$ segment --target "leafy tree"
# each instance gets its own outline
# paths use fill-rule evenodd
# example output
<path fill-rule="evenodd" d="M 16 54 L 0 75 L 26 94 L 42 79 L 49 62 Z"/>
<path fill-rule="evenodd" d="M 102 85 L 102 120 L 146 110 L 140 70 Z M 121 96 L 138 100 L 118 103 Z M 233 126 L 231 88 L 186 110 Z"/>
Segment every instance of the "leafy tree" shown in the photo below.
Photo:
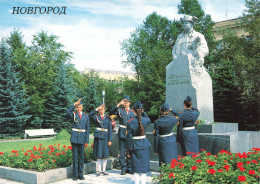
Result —
<path fill-rule="evenodd" d="M 30 108 L 27 106 L 28 99 L 25 97 L 25 93 L 21 86 L 23 84 L 18 76 L 18 74 L 15 69 L 16 66 L 12 63 L 11 50 L 7 46 L 6 42 L 3 38 L 0 44 L 0 67 L 1 65 L 0 72 L 0 133 L 2 136 L 7 135 L 17 136 L 22 132 L 25 123 L 31 116 L 23 114 Z"/>
<path fill-rule="evenodd" d="M 57 72 L 62 65 L 68 63 L 71 57 L 72 53 L 62 50 L 63 45 L 58 42 L 58 37 L 54 35 L 48 35 L 47 32 L 42 31 L 33 36 L 33 40 L 32 45 L 29 49 L 29 63 L 28 70 L 30 78 L 28 78 L 26 82 L 27 86 L 27 94 L 31 97 L 30 104 L 31 108 L 30 112 L 33 116 L 33 118 L 30 122 L 29 127 L 40 128 L 42 124 L 44 117 L 44 112 L 46 109 L 45 104 L 48 99 L 52 96 L 52 87 L 54 86 L 55 80 L 57 76 Z"/>
<path fill-rule="evenodd" d="M 259 2 L 252 0 L 250 1 L 246 1 L 246 5 L 248 9 L 244 11 L 243 17 L 238 20 L 242 20 L 242 24 L 246 30 L 248 30 L 250 34 L 250 38 L 243 37 L 239 37 L 229 29 L 223 31 L 222 49 L 217 52 L 214 62 L 216 66 L 212 68 L 211 73 L 214 84 L 213 88 L 214 102 L 214 108 L 217 107 L 223 106 L 222 111 L 222 115 L 215 112 L 215 121 L 223 121 L 223 114 L 230 116 L 225 118 L 231 122 L 238 122 L 241 130 L 253 130 L 260 129 L 259 122 L 259 75 L 260 71 L 259 60 L 259 30 L 255 29 L 259 24 Z M 224 92 L 228 94 L 233 98 L 224 98 Z M 222 94 L 218 93 L 222 90 Z M 217 76 L 222 76 L 222 80 L 221 78 Z M 241 25 L 241 22 L 237 23 Z"/>
<path fill-rule="evenodd" d="M 63 129 L 71 130 L 71 124 L 67 116 L 66 111 L 71 104 L 72 104 L 74 99 L 75 99 L 74 94 L 74 88 L 71 83 L 72 79 L 67 73 L 66 71 L 66 67 L 65 65 L 61 65 L 59 69 L 57 78 L 52 89 L 52 95 L 48 101 L 46 103 L 45 107 L 46 109 L 44 115 L 45 124 L 44 122 L 44 128 L 53 128 L 57 131 L 59 132 Z"/>
<path fill-rule="evenodd" d="M 136 86 L 134 96 L 139 97 L 134 99 L 141 100 L 148 111 L 149 115 L 156 118 L 159 113 L 159 106 L 164 102 L 165 98 L 165 81 L 166 71 L 165 67 L 172 61 L 172 55 L 171 53 L 174 42 L 177 36 L 178 29 L 177 29 L 180 25 L 174 21 L 171 21 L 166 18 L 161 16 L 154 12 L 146 18 L 142 25 L 135 30 L 131 35 L 129 39 L 124 40 L 121 44 L 122 48 L 121 49 L 127 60 L 122 63 L 128 65 L 132 65 L 137 74 L 137 77 L 139 82 Z"/>

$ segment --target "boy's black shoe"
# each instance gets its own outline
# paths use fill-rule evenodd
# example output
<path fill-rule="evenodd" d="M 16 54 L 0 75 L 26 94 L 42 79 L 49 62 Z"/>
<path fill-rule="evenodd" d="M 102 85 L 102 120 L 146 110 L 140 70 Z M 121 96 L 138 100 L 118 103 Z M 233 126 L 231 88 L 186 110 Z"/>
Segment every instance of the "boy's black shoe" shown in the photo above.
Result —
<path fill-rule="evenodd" d="M 121 170 L 121 175 L 126 175 L 126 171 L 125 170 Z"/>
<path fill-rule="evenodd" d="M 85 180 L 84 176 L 79 176 L 78 179 L 83 180 Z"/>
<path fill-rule="evenodd" d="M 73 179 L 75 182 L 78 178 L 77 177 L 73 177 Z"/>

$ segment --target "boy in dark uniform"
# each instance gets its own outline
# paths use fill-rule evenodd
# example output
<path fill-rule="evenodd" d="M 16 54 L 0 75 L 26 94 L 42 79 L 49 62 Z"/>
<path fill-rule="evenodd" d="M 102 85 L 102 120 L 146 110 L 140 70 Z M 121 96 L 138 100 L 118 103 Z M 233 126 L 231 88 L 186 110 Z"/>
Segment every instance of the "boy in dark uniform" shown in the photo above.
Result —
<path fill-rule="evenodd" d="M 72 128 L 71 137 L 70 141 L 72 146 L 73 168 L 73 180 L 77 180 L 78 179 L 83 180 L 85 179 L 83 175 L 84 165 L 84 149 L 85 143 L 89 143 L 89 116 L 85 113 L 82 112 L 83 106 L 81 99 L 76 102 L 67 110 L 67 114 L 70 116 L 72 124 Z M 76 109 L 76 112 L 74 112 L 74 109 Z"/>
<path fill-rule="evenodd" d="M 127 171 L 128 172 L 130 173 L 132 172 L 131 169 L 130 160 L 128 157 L 127 159 L 125 158 L 126 144 L 126 136 L 127 122 L 131 119 L 135 117 L 133 110 L 134 109 L 130 109 L 130 103 L 131 105 L 130 97 L 126 95 L 123 98 L 123 100 L 111 109 L 110 114 L 111 115 L 118 115 L 120 124 L 118 132 L 119 144 L 120 157 L 119 160 L 121 168 L 121 175 L 125 175 Z M 119 107 L 122 105 L 124 107 Z"/>

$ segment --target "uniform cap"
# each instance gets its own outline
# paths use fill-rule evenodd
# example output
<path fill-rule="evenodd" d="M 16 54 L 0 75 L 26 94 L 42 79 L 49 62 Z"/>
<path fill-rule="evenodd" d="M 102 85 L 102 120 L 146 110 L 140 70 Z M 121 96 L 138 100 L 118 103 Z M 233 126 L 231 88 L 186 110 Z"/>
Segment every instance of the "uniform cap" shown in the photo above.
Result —
<path fill-rule="evenodd" d="M 192 98 L 189 96 L 187 96 L 184 101 L 185 102 L 192 102 Z"/>
<path fill-rule="evenodd" d="M 134 107 L 133 105 L 134 110 L 141 109 L 143 109 L 142 105 L 140 101 L 137 101 L 134 105 Z"/>
<path fill-rule="evenodd" d="M 124 95 L 123 99 L 128 99 L 126 100 L 131 101 L 129 96 L 128 95 Z"/>
<path fill-rule="evenodd" d="M 170 107 L 168 103 L 166 101 L 161 107 L 161 112 L 166 112 L 170 110 Z"/>

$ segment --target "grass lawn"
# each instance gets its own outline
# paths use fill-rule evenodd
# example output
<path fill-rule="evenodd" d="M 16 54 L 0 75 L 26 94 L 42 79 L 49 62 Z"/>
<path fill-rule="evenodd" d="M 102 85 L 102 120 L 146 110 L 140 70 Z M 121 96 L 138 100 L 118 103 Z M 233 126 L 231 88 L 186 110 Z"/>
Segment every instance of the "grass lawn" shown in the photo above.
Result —
<path fill-rule="evenodd" d="M 66 146 L 70 145 L 70 134 L 67 134 L 69 133 L 61 131 L 54 139 L 48 140 L 26 140 L 22 141 L 4 142 L 0 142 L 0 152 L 8 152 L 14 150 L 19 150 L 23 148 L 26 150 L 29 149 L 33 149 L 33 146 L 39 146 L 39 144 L 41 144 L 45 147 L 50 146 L 48 145 L 60 144 L 61 146 L 66 145 Z M 93 138 L 90 138 L 89 143 L 92 144 L 93 140 Z"/>

